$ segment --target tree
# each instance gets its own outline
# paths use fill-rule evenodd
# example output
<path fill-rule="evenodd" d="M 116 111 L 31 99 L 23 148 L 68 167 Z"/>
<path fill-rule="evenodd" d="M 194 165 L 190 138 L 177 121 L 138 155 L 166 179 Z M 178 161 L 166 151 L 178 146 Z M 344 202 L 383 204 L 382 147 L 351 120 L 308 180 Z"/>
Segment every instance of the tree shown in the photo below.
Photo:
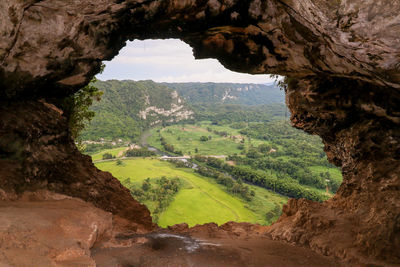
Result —
<path fill-rule="evenodd" d="M 200 139 L 200 141 L 204 142 L 209 140 L 207 136 L 201 136 Z"/>
<path fill-rule="evenodd" d="M 142 186 L 143 191 L 147 191 L 151 189 L 151 185 L 149 181 L 143 181 Z"/>
<path fill-rule="evenodd" d="M 103 160 L 112 159 L 113 157 L 111 153 L 106 153 L 102 155 L 102 158 Z"/>
<path fill-rule="evenodd" d="M 70 137 L 78 143 L 78 148 L 82 148 L 81 143 L 79 136 L 82 131 L 85 127 L 88 122 L 90 122 L 95 115 L 95 113 L 89 109 L 92 104 L 94 100 L 100 101 L 103 92 L 99 91 L 98 88 L 93 85 L 97 80 L 95 76 L 89 84 L 79 90 L 73 95 L 67 97 L 62 100 L 61 107 L 64 112 L 64 116 L 68 119 Z M 104 64 L 101 67 L 101 73 L 104 68 Z"/>

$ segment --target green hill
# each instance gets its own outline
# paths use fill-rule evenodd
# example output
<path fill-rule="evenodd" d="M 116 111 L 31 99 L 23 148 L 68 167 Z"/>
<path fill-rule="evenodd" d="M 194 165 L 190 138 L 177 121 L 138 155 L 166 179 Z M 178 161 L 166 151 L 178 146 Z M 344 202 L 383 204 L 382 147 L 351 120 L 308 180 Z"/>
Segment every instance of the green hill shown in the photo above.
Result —
<path fill-rule="evenodd" d="M 97 141 L 101 139 L 110 140 L 123 139 L 136 142 L 143 131 L 157 125 L 169 125 L 180 121 L 197 120 L 207 120 L 225 122 L 255 121 L 260 122 L 270 121 L 275 118 L 283 118 L 287 112 L 284 103 L 284 92 L 271 85 L 220 83 L 157 83 L 152 81 L 111 80 L 107 81 L 99 81 L 93 84 L 103 92 L 102 100 L 93 104 L 91 110 L 95 111 L 96 115 L 83 132 L 81 136 L 83 140 L 92 140 Z"/>
<path fill-rule="evenodd" d="M 104 93 L 100 102 L 95 102 L 91 108 L 97 114 L 94 118 L 82 133 L 82 140 L 98 140 L 102 138 L 109 140 L 121 139 L 137 140 L 144 129 L 147 129 L 157 124 L 161 124 L 166 122 L 171 123 L 192 118 L 194 113 L 186 104 L 184 100 L 173 90 L 162 84 L 156 83 L 152 81 L 140 81 L 138 82 L 126 80 L 123 81 L 113 80 L 107 81 L 99 81 L 94 84 Z"/>
<path fill-rule="evenodd" d="M 258 105 L 262 105 L 274 103 L 284 103 L 285 99 L 284 92 L 275 85 L 253 84 L 227 83 L 163 83 L 168 87 L 175 90 L 190 104 L 206 104 L 204 103 L 213 104 L 228 104 L 251 105 L 251 106 Z"/>

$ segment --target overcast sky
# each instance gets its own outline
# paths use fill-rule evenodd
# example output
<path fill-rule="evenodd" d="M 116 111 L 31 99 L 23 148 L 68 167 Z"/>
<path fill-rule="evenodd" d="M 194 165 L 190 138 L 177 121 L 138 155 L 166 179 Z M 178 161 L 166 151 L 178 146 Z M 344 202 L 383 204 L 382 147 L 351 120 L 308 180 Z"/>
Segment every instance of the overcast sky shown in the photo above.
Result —
<path fill-rule="evenodd" d="M 274 81 L 267 75 L 256 75 L 244 74 L 230 71 L 226 69 L 215 59 L 209 59 L 195 60 L 193 56 L 191 47 L 180 40 L 174 39 L 166 40 L 150 40 L 129 42 L 112 61 L 103 63 L 107 64 L 103 74 L 97 76 L 100 80 L 117 79 L 146 80 L 150 79 L 157 82 L 221 82 L 244 83 L 270 83 Z"/>

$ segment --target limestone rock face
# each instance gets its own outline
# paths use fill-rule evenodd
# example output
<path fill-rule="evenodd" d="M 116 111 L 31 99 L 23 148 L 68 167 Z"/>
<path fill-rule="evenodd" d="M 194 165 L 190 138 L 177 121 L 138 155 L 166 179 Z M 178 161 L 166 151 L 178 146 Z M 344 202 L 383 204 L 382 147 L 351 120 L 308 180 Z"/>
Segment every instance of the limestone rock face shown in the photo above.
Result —
<path fill-rule="evenodd" d="M 252 73 L 274 73 L 288 76 L 287 98 L 294 126 L 321 136 L 329 159 L 343 170 L 344 182 L 334 199 L 321 204 L 300 200 L 291 200 L 278 223 L 272 226 L 269 234 L 274 238 L 308 246 L 319 252 L 344 258 L 355 262 L 376 263 L 400 263 L 400 177 L 400 127 L 400 2 L 391 0 L 247 0 L 243 1 L 235 0 L 160 0 L 10 0 L 0 2 L 0 189 L 15 193 L 42 188 L 78 197 L 150 228 L 149 211 L 132 200 L 129 194 L 111 175 L 99 171 L 90 163 L 90 159 L 79 154 L 68 136 L 68 130 L 62 116 L 55 109 L 39 99 L 60 98 L 70 94 L 89 81 L 98 70 L 102 60 L 111 59 L 124 45 L 126 40 L 154 38 L 179 38 L 190 44 L 197 58 L 214 57 L 231 70 Z"/>

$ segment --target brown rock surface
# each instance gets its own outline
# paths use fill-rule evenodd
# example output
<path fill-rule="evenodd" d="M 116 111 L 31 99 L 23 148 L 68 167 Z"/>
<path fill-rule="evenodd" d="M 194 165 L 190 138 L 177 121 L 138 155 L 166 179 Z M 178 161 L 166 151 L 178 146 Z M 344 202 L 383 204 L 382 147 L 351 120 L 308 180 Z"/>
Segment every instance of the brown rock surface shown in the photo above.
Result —
<path fill-rule="evenodd" d="M 271 0 L 180 1 L 172 0 L 155 1 L 147 0 L 29 0 L 21 1 L 13 0 L 0 2 L 0 64 L 0 98 L 22 98 L 58 96 L 67 94 L 90 80 L 93 74 L 98 71 L 101 61 L 115 56 L 128 39 L 165 38 L 180 38 L 192 45 L 196 58 L 217 57 L 227 68 L 250 73 L 275 73 L 299 77 L 325 73 L 332 76 L 360 79 L 376 84 L 400 88 L 399 62 L 398 53 L 400 46 L 398 39 L 400 28 L 399 24 L 400 2 L 390 0 L 344 0 L 340 1 L 324 0 L 283 1 Z"/>
<path fill-rule="evenodd" d="M 112 234 L 112 213 L 105 212 L 81 200 L 43 191 L 24 195 L 19 200 L 9 201 L 0 201 L 0 266 L 97 266 L 91 256 L 90 250 L 96 242 L 110 238 Z"/>
<path fill-rule="evenodd" d="M 75 198 L 42 190 L 34 193 L 26 193 L 17 199 L 0 201 L 0 266 L 156 266 L 311 266 L 341 266 L 341 263 L 330 258 L 319 255 L 306 249 L 271 240 L 240 225 L 229 225 L 237 229 L 242 229 L 243 235 L 231 235 L 230 231 L 217 227 L 212 229 L 214 234 L 210 235 L 209 225 L 196 227 L 192 232 L 187 227 L 185 233 L 174 233 L 170 231 L 163 231 L 148 233 L 144 233 L 121 230 L 121 220 L 109 213 L 95 207 L 91 204 Z"/>
<path fill-rule="evenodd" d="M 111 59 L 128 39 L 165 38 L 180 38 L 192 45 L 196 58 L 215 57 L 230 69 L 250 73 L 272 73 L 288 75 L 287 99 L 295 126 L 322 137 L 328 158 L 343 169 L 344 182 L 336 196 L 331 200 L 321 204 L 300 200 L 290 201 L 281 218 L 268 232 L 272 237 L 307 246 L 326 255 L 334 255 L 357 263 L 400 264 L 400 149 L 399 145 L 400 101 L 399 93 L 400 85 L 400 2 L 389 0 L 278 0 L 175 1 L 129 0 L 8 0 L 0 3 L 0 188 L 9 195 L 43 188 L 78 197 L 151 229 L 150 217 L 147 210 L 132 199 L 129 194 L 111 175 L 98 171 L 87 157 L 80 155 L 69 138 L 64 120 L 53 106 L 36 101 L 41 98 L 61 97 L 70 94 L 90 80 L 104 59 Z"/>
<path fill-rule="evenodd" d="M 4 103 L 0 108 L 0 189 L 17 196 L 26 191 L 32 191 L 46 189 L 71 196 L 78 197 L 93 204 L 98 207 L 131 220 L 141 228 L 151 229 L 153 225 L 148 209 L 133 199 L 127 189 L 121 185 L 119 181 L 109 173 L 99 171 L 93 164 L 90 157 L 81 154 L 69 136 L 67 123 L 55 106 L 41 101 Z"/>
<path fill-rule="evenodd" d="M 400 180 L 399 176 L 400 170 L 400 94 L 384 95 L 388 88 L 342 79 L 319 78 L 312 80 L 290 80 L 287 92 L 287 101 L 292 113 L 292 121 L 295 126 L 322 137 L 329 160 L 342 168 L 344 181 L 334 198 L 321 204 L 303 200 L 290 200 L 283 211 L 283 215 L 270 231 L 274 238 L 306 245 L 326 255 L 333 255 L 356 262 L 360 261 L 368 263 L 381 260 L 394 263 L 400 263 Z M 349 87 L 357 93 L 348 95 Z"/>

